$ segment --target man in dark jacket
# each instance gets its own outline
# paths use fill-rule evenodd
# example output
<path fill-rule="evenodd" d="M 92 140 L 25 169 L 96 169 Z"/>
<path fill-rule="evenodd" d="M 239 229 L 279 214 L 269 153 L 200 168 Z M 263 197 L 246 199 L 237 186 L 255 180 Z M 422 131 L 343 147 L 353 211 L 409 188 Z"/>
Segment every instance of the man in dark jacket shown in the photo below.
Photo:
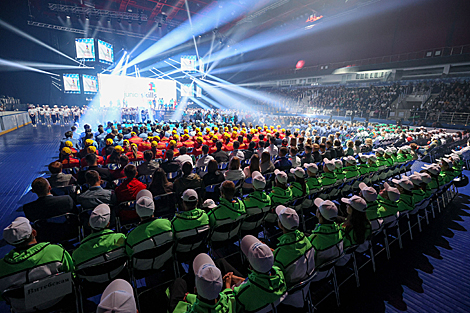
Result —
<path fill-rule="evenodd" d="M 216 147 L 217 151 L 210 155 L 220 164 L 221 163 L 227 163 L 229 160 L 229 156 L 226 151 L 221 150 L 223 146 L 222 142 L 221 141 L 217 141 L 216 143 Z"/>
<path fill-rule="evenodd" d="M 301 160 L 301 164 L 302 166 L 307 163 L 307 164 L 314 163 L 316 162 L 312 154 L 312 146 L 308 145 L 306 145 L 305 148 L 305 153 Z M 319 156 L 318 157 L 319 159 Z"/>
<path fill-rule="evenodd" d="M 174 152 L 172 149 L 166 151 L 166 158 L 168 159 L 159 166 L 168 174 L 169 173 L 179 172 L 181 169 L 181 162 L 178 161 L 174 159 L 173 160 Z"/>
<path fill-rule="evenodd" d="M 86 183 L 86 180 L 85 175 L 87 171 L 92 170 L 96 171 L 99 175 L 103 181 L 112 182 L 113 178 L 108 168 L 102 168 L 97 166 L 97 155 L 95 154 L 88 154 L 84 157 L 88 165 L 88 167 L 86 171 L 80 171 L 77 178 L 78 184 L 82 185 Z"/>

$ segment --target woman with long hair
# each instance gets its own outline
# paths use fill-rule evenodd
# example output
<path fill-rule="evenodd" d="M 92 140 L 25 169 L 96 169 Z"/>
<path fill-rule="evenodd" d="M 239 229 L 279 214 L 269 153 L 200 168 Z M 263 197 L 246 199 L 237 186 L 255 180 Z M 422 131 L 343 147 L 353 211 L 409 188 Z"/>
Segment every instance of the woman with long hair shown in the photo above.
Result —
<path fill-rule="evenodd" d="M 240 160 L 238 157 L 234 156 L 229 162 L 228 170 L 224 173 L 226 181 L 227 180 L 229 180 L 234 182 L 236 181 L 243 180 L 245 179 L 245 175 L 243 171 L 240 167 Z"/>
<path fill-rule="evenodd" d="M 167 176 L 165 172 L 162 168 L 157 168 L 153 174 L 152 176 L 152 180 L 147 189 L 151 192 L 154 197 L 160 195 L 172 192 L 173 190 L 173 184 L 167 180 Z"/>
<path fill-rule="evenodd" d="M 261 161 L 260 165 L 261 173 L 264 174 L 273 172 L 275 169 L 275 167 L 270 157 L 270 153 L 266 151 L 263 151 L 261 155 Z"/>
<path fill-rule="evenodd" d="M 295 181 L 291 183 L 290 187 L 292 191 L 292 198 L 296 198 L 303 197 L 309 194 L 309 188 L 306 184 L 305 176 L 305 172 L 303 168 L 299 167 L 297 167 L 290 170 L 290 172 L 294 175 L 295 179 Z"/>
<path fill-rule="evenodd" d="M 256 171 L 259 172 L 260 172 L 260 163 L 258 154 L 253 154 L 250 160 L 250 165 L 244 168 L 243 172 L 246 178 L 252 177 L 252 173 Z M 253 187 L 252 183 L 247 183 L 245 181 L 242 187 L 248 189 L 254 188 Z"/>
<path fill-rule="evenodd" d="M 206 187 L 207 186 L 208 186 L 220 183 L 224 181 L 225 180 L 224 175 L 220 172 L 218 168 L 218 164 L 216 160 L 213 159 L 209 161 L 207 168 L 207 172 L 203 177 L 203 181 Z"/>
<path fill-rule="evenodd" d="M 348 215 L 345 222 L 342 224 L 343 234 L 343 247 L 346 248 L 352 245 L 361 244 L 370 236 L 371 232 L 371 225 L 368 219 L 365 211 L 367 207 L 367 204 L 365 200 L 358 196 L 354 196 L 350 198 L 342 198 L 341 201 L 347 204 L 347 213 Z"/>
<path fill-rule="evenodd" d="M 120 157 L 123 152 L 123 148 L 120 146 L 115 146 L 113 152 L 107 157 L 106 164 L 114 163 L 118 163 Z"/>

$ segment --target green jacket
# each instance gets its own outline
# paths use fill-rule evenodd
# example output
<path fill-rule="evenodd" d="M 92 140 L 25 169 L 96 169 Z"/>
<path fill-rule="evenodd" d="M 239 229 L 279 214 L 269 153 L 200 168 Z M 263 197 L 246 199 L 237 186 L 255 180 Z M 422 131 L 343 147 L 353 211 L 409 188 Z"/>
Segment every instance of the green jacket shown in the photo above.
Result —
<path fill-rule="evenodd" d="M 271 200 L 271 205 L 278 204 L 284 204 L 292 200 L 292 191 L 290 187 L 284 190 L 283 188 L 275 186 L 269 195 Z"/>
<path fill-rule="evenodd" d="M 267 193 L 263 191 L 259 191 L 255 190 L 243 200 L 245 208 L 246 213 L 249 215 L 253 215 L 261 212 L 259 210 L 271 205 L 271 200 L 270 196 L 266 194 Z"/>
<path fill-rule="evenodd" d="M 341 169 L 336 169 L 335 172 L 337 180 L 339 180 L 343 181 L 346 177 L 346 175 L 344 171 L 343 173 L 343 168 L 339 168 Z"/>
<path fill-rule="evenodd" d="M 431 176 L 431 178 L 432 178 L 430 183 L 426 185 L 432 189 L 438 189 L 439 187 L 439 180 L 440 176 L 439 175 L 437 176 Z"/>
<path fill-rule="evenodd" d="M 398 153 L 397 160 L 398 163 L 404 163 L 408 161 L 408 159 L 407 155 L 402 153 Z"/>
<path fill-rule="evenodd" d="M 154 236 L 166 234 L 172 238 L 171 226 L 171 222 L 166 219 L 160 219 L 152 218 L 142 222 L 135 228 L 128 233 L 126 241 L 126 252 L 130 257 L 134 253 L 133 248 L 139 244 L 145 241 Z"/>
<path fill-rule="evenodd" d="M 396 154 L 392 154 L 391 157 L 392 161 L 393 159 L 393 164 L 397 164 L 398 162 L 397 155 Z"/>
<path fill-rule="evenodd" d="M 120 249 L 124 250 L 126 237 L 123 233 L 115 233 L 113 230 L 105 229 L 98 232 L 89 235 L 83 239 L 79 247 L 73 252 L 72 257 L 75 268 L 77 268 L 82 264 L 101 255 L 109 253 Z"/>
<path fill-rule="evenodd" d="M 253 271 L 244 282 L 239 287 L 234 287 L 233 291 L 235 295 L 237 312 L 242 312 L 246 313 L 255 312 L 278 300 L 286 293 L 287 289 L 283 272 L 277 266 L 273 266 L 269 273 L 260 273 Z"/>
<path fill-rule="evenodd" d="M 354 228 L 351 228 L 347 233 L 344 227 L 344 223 L 342 224 L 343 240 L 343 247 L 344 249 L 356 244 L 361 244 L 365 241 L 362 242 L 357 242 L 356 232 L 355 234 Z M 364 239 L 365 240 L 371 235 L 372 230 L 371 225 L 369 221 L 367 221 L 365 234 Z"/>
<path fill-rule="evenodd" d="M 359 164 L 358 167 L 359 171 L 361 175 L 364 175 L 369 173 L 369 165 L 367 164 Z"/>
<path fill-rule="evenodd" d="M 425 198 L 430 198 L 432 195 L 432 189 L 429 183 L 428 185 L 427 183 L 425 193 Z"/>
<path fill-rule="evenodd" d="M 304 195 L 301 184 L 297 182 L 293 182 L 290 186 L 292 193 L 292 197 L 293 199 L 309 195 L 309 188 L 307 184 L 306 186 L 306 190 Z"/>
<path fill-rule="evenodd" d="M 2 291 L 14 286 L 19 286 L 33 280 L 44 278 L 52 274 L 63 272 L 73 272 L 73 262 L 71 257 L 68 252 L 59 245 L 44 242 L 35 244 L 30 246 L 26 249 L 20 249 L 16 248 L 10 251 L 4 258 L 0 260 L 0 289 Z M 30 270 L 35 269 L 35 271 Z"/>
<path fill-rule="evenodd" d="M 392 157 L 388 157 L 390 158 L 385 158 L 385 166 L 388 167 L 392 167 L 395 163 Z"/>
<path fill-rule="evenodd" d="M 312 244 L 304 234 L 298 230 L 296 230 L 282 235 L 278 239 L 279 242 L 275 251 L 274 252 L 274 264 L 281 269 L 284 274 L 287 286 L 291 286 L 305 278 L 310 273 L 309 270 L 313 270 L 315 265 L 314 260 L 314 252 Z M 294 265 L 299 259 L 305 255 L 307 261 L 305 268 L 301 268 L 300 264 Z"/>
<path fill-rule="evenodd" d="M 345 172 L 345 178 L 347 179 L 354 178 L 360 175 L 360 173 L 358 167 L 355 165 L 351 166 L 348 166 L 343 168 L 344 174 Z"/>
<path fill-rule="evenodd" d="M 387 161 L 384 157 L 377 157 L 377 163 L 378 167 L 388 167 L 389 165 Z"/>
<path fill-rule="evenodd" d="M 375 163 L 369 164 L 369 173 L 373 173 L 378 171 L 379 165 L 377 160 Z"/>
<path fill-rule="evenodd" d="M 219 298 L 215 304 L 210 304 L 197 298 L 197 295 L 189 293 L 186 296 L 185 301 L 180 301 L 175 308 L 173 312 L 176 313 L 186 313 L 184 312 L 193 313 L 230 313 L 235 312 L 235 298 L 232 289 L 225 289 L 219 294 Z"/>
<path fill-rule="evenodd" d="M 342 235 L 340 226 L 335 223 L 330 224 L 317 224 L 315 228 L 309 238 L 315 250 L 315 263 L 317 266 L 339 255 L 342 251 Z"/>
<path fill-rule="evenodd" d="M 402 193 L 401 195 L 400 193 L 400 198 L 398 202 L 398 211 L 402 212 L 403 211 L 412 211 L 414 208 L 415 203 L 412 195 L 410 195 Z"/>
<path fill-rule="evenodd" d="M 377 200 L 381 208 L 378 212 L 378 216 L 382 218 L 384 218 L 396 215 L 398 211 L 398 203 L 396 202 L 391 201 L 382 197 L 379 194 Z M 400 194 L 400 198 L 399 202 L 401 200 L 401 196 Z"/>
<path fill-rule="evenodd" d="M 413 204 L 415 205 L 420 202 L 426 197 L 425 192 L 421 189 L 414 189 L 413 191 L 412 189 L 413 197 Z"/>
<path fill-rule="evenodd" d="M 220 202 L 219 205 L 208 213 L 209 221 L 211 228 L 216 225 L 217 221 L 229 219 L 236 220 L 242 215 L 246 213 L 244 203 L 240 199 L 236 199 L 231 201 L 229 201 L 224 198 L 220 198 Z"/>
<path fill-rule="evenodd" d="M 444 178 L 443 179 L 444 184 L 446 184 L 453 180 L 456 176 L 453 170 L 449 170 L 445 171 L 441 171 L 440 175 Z"/>
<path fill-rule="evenodd" d="M 376 199 L 376 201 L 370 202 L 367 203 L 366 211 L 366 215 L 369 220 L 369 221 L 373 221 L 379 219 L 380 217 L 378 213 L 379 209 L 379 203 Z"/>
<path fill-rule="evenodd" d="M 309 177 L 306 179 L 306 183 L 309 188 L 309 190 L 313 190 L 320 189 L 322 185 L 321 179 L 314 177 Z"/>
<path fill-rule="evenodd" d="M 335 173 L 331 172 L 327 173 L 326 172 L 322 174 L 321 178 L 321 182 L 323 187 L 327 186 L 331 186 L 335 184 L 337 181 L 337 177 Z"/>
<path fill-rule="evenodd" d="M 207 215 L 204 210 L 197 208 L 189 211 L 180 211 L 176 212 L 175 217 L 171 221 L 171 227 L 173 234 L 174 238 L 178 238 L 178 234 L 182 232 L 199 228 L 205 225 L 209 225 L 209 219 Z"/>

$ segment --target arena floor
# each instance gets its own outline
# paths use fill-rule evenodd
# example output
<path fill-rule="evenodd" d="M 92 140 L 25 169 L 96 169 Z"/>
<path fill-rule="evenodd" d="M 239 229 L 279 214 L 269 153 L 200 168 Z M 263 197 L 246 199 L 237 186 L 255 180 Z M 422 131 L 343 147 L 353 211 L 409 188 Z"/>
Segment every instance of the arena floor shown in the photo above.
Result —
<path fill-rule="evenodd" d="M 468 250 L 470 238 L 470 186 L 459 189 L 460 194 L 455 198 L 449 209 L 434 220 L 412 241 L 405 234 L 403 250 L 399 250 L 397 243 L 391 249 L 392 259 L 387 263 L 384 252 L 377 257 L 377 272 L 373 274 L 370 266 L 364 267 L 360 272 L 361 288 L 355 288 L 355 280 L 351 279 L 340 288 L 341 307 L 337 309 L 335 298 L 331 296 L 319 306 L 319 312 L 453 312 L 470 312 L 470 272 L 468 268 L 470 257 Z M 30 184 L 34 178 L 46 174 L 47 164 L 56 158 L 59 141 L 68 127 L 54 126 L 50 128 L 42 126 L 35 128 L 30 125 L 0 136 L 0 162 L 2 177 L 0 184 L 0 228 L 4 228 L 16 217 L 22 215 L 20 205 L 34 200 L 36 196 L 29 191 Z M 2 257 L 12 248 L 0 239 L 0 256 Z M 8 312 L 4 302 L 0 302 L 0 312 Z M 470 175 L 470 171 L 464 171 L 466 175 Z"/>

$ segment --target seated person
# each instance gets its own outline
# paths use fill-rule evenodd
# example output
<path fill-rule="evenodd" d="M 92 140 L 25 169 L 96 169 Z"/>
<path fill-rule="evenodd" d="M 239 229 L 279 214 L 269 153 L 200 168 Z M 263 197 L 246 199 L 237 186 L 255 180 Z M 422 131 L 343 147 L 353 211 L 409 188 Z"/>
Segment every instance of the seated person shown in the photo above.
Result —
<path fill-rule="evenodd" d="M 198 195 L 196 191 L 192 189 L 188 189 L 182 193 L 182 205 L 178 206 L 178 210 L 175 215 L 175 216 L 171 221 L 172 232 L 175 240 L 196 234 L 209 229 L 209 218 L 204 210 L 197 208 L 198 200 Z M 185 245 L 179 244 L 177 252 L 187 252 L 199 247 L 191 244 Z"/>
<path fill-rule="evenodd" d="M 317 207 L 316 215 L 318 219 L 318 223 L 309 238 L 315 251 L 315 264 L 318 266 L 341 255 L 343 251 L 343 243 L 341 227 L 335 222 L 338 214 L 338 210 L 335 204 L 329 200 L 325 201 L 317 197 L 314 202 Z M 318 275 L 316 280 L 320 280 L 329 274 L 325 272 Z"/>
<path fill-rule="evenodd" d="M 413 184 L 414 188 L 412 190 L 413 203 L 415 207 L 418 203 L 419 203 L 425 199 L 425 192 L 422 188 L 421 186 L 422 184 L 422 180 L 421 175 L 417 174 L 413 174 L 408 177 L 408 178 Z"/>
<path fill-rule="evenodd" d="M 385 182 L 384 185 L 384 189 L 380 193 L 377 200 L 380 206 L 378 212 L 379 217 L 383 219 L 383 225 L 389 225 L 394 223 L 398 217 L 399 213 L 399 209 L 397 203 L 401 197 L 399 190 L 396 188 L 392 188 L 389 184 Z"/>
<path fill-rule="evenodd" d="M 207 172 L 203 177 L 203 181 L 205 186 L 208 186 L 217 184 L 223 182 L 225 179 L 224 174 L 218 169 L 218 165 L 216 160 L 213 159 L 209 161 L 207 168 Z"/>
<path fill-rule="evenodd" d="M 211 228 L 221 225 L 225 223 L 229 220 L 235 221 L 240 217 L 246 213 L 244 204 L 239 198 L 234 198 L 236 189 L 234 183 L 231 181 L 224 181 L 221 186 L 220 190 L 221 196 L 219 205 L 208 213 L 209 221 Z"/>
<path fill-rule="evenodd" d="M 245 175 L 243 171 L 240 167 L 240 159 L 235 156 L 230 159 L 229 167 L 228 165 L 228 170 L 224 173 L 225 179 L 225 180 L 229 180 L 234 182 L 242 180 L 245 180 Z"/>
<path fill-rule="evenodd" d="M 151 192 L 154 197 L 172 192 L 173 192 L 173 183 L 169 182 L 167 178 L 166 174 L 163 169 L 159 168 L 157 168 L 153 174 L 152 176 L 152 180 L 147 188 Z"/>
<path fill-rule="evenodd" d="M 345 171 L 344 173 L 343 168 L 343 164 L 341 160 L 337 159 L 333 160 L 335 164 L 336 169 L 334 171 L 336 175 L 337 181 L 338 182 L 343 183 L 346 177 Z"/>
<path fill-rule="evenodd" d="M 91 170 L 85 173 L 86 181 L 90 188 L 77 196 L 77 202 L 81 205 L 83 210 L 90 210 L 96 207 L 100 204 L 108 204 L 112 206 L 116 204 L 116 197 L 113 190 L 104 189 L 100 186 L 103 183 L 97 171 Z"/>
<path fill-rule="evenodd" d="M 318 190 L 322 187 L 320 178 L 317 178 L 318 168 L 318 166 L 314 163 L 307 163 L 303 165 L 307 168 L 308 179 L 307 177 L 306 183 L 310 191 L 313 191 Z"/>
<path fill-rule="evenodd" d="M 368 161 L 368 155 L 364 155 L 360 153 L 359 154 L 359 159 L 358 157 L 359 162 L 358 169 L 360 173 L 360 175 L 364 175 L 369 173 L 369 165 L 367 161 Z"/>
<path fill-rule="evenodd" d="M 277 169 L 276 168 L 275 172 L 275 185 L 269 195 L 272 205 L 279 204 L 285 204 L 292 200 L 292 192 L 291 188 L 287 185 L 288 177 L 286 173 Z M 277 216 L 273 210 L 266 216 L 266 221 L 270 223 L 275 223 L 277 219 Z"/>
<path fill-rule="evenodd" d="M 173 185 L 174 191 L 178 196 L 182 194 L 185 190 L 189 189 L 204 188 L 204 184 L 202 179 L 197 173 L 192 173 L 193 167 L 190 162 L 185 162 L 182 166 L 182 176 L 176 179 Z"/>
<path fill-rule="evenodd" d="M 47 178 L 52 189 L 54 188 L 65 187 L 69 185 L 71 185 L 76 182 L 76 179 L 71 175 L 73 174 L 66 174 L 62 173 L 63 166 L 62 163 L 56 161 L 49 164 L 48 168 L 51 173 L 51 176 Z"/>
<path fill-rule="evenodd" d="M 413 183 L 405 176 L 403 176 L 400 180 L 392 179 L 392 181 L 396 186 L 400 194 L 400 197 L 398 201 L 398 211 L 401 212 L 408 212 L 414 210 L 415 203 L 414 203 L 413 199 L 413 195 L 412 191 L 414 187 Z"/>
<path fill-rule="evenodd" d="M 365 212 L 367 217 L 371 224 L 372 230 L 373 231 L 379 230 L 382 224 L 383 220 L 379 214 L 379 210 L 381 209 L 377 200 L 378 196 L 376 190 L 372 187 L 368 187 L 365 183 L 361 182 L 359 185 L 360 191 L 359 196 L 363 198 L 366 201 L 367 205 Z"/>
<path fill-rule="evenodd" d="M 128 156 L 123 154 L 119 158 L 119 166 L 116 170 L 112 171 L 112 175 L 113 179 L 121 179 L 125 178 L 124 170 L 127 164 L 129 164 L 129 158 Z"/>
<path fill-rule="evenodd" d="M 425 198 L 430 198 L 433 194 L 430 184 L 432 182 L 432 178 L 431 177 L 428 173 L 420 173 L 414 172 L 414 174 L 420 175 L 422 180 L 421 187 L 425 193 Z"/>
<path fill-rule="evenodd" d="M 361 175 L 358 169 L 356 159 L 354 158 L 355 157 L 349 156 L 345 158 L 346 165 L 343 169 L 343 170 L 345 174 L 345 178 L 348 180 L 355 178 Z"/>
<path fill-rule="evenodd" d="M 97 154 L 96 151 L 96 147 L 92 146 L 88 146 L 86 149 L 87 154 Z M 87 166 L 87 162 L 85 157 L 83 157 L 80 161 L 80 167 L 85 167 Z M 97 163 L 101 165 L 105 164 L 104 163 L 104 160 L 102 156 L 97 155 Z"/>
<path fill-rule="evenodd" d="M 195 277 L 195 294 L 187 293 L 187 283 L 181 278 L 177 278 L 169 290 L 170 297 L 169 312 L 179 313 L 190 312 L 208 313 L 215 312 L 235 312 L 236 303 L 232 289 L 224 283 L 224 279 L 231 283 L 231 280 L 226 279 L 231 275 L 226 275 L 223 279 L 221 271 L 216 266 L 210 256 L 203 252 L 195 257 L 192 265 Z"/>
<path fill-rule="evenodd" d="M 441 171 L 440 175 L 443 179 L 444 184 L 446 184 L 453 180 L 456 176 L 456 174 L 452 168 L 453 165 L 452 160 L 448 159 L 442 159 L 441 162 Z"/>
<path fill-rule="evenodd" d="M 106 288 L 101 295 L 100 302 L 98 305 L 96 312 L 99 313 L 115 312 L 138 313 L 135 299 L 133 289 L 130 283 L 125 280 L 121 279 L 114 279 Z"/>
<path fill-rule="evenodd" d="M 300 167 L 302 163 L 300 157 L 297 156 L 298 150 L 296 147 L 291 147 L 290 150 L 290 155 L 289 160 L 291 161 L 292 165 L 292 167 Z"/>
<path fill-rule="evenodd" d="M 136 167 L 132 164 L 128 164 L 124 169 L 124 173 L 126 178 L 115 190 L 116 195 L 118 203 L 135 200 L 138 193 L 140 191 L 143 189 L 146 189 L 146 185 L 136 179 L 138 173 Z"/>
<path fill-rule="evenodd" d="M 258 214 L 264 209 L 271 205 L 271 200 L 269 194 L 268 196 L 264 190 L 266 185 L 266 181 L 259 171 L 255 171 L 251 174 L 253 179 L 252 183 L 254 191 L 251 193 L 243 200 L 247 216 Z"/>
<path fill-rule="evenodd" d="M 97 155 L 95 154 L 88 154 L 84 157 L 88 165 L 88 167 L 86 171 L 81 170 L 78 174 L 77 178 L 78 184 L 82 185 L 86 183 L 85 174 L 87 171 L 91 170 L 95 170 L 100 175 L 101 179 L 108 182 L 112 182 L 113 178 L 108 168 L 104 168 L 98 167 L 97 159 Z"/>
<path fill-rule="evenodd" d="M 288 152 L 288 151 L 287 147 L 281 147 L 279 150 L 279 154 L 274 163 L 275 168 L 277 169 L 284 170 L 288 169 L 292 167 L 292 163 L 287 156 Z"/>
<path fill-rule="evenodd" d="M 280 268 L 284 275 L 286 283 L 288 288 L 302 281 L 312 274 L 315 268 L 315 252 L 311 243 L 304 233 L 298 230 L 299 222 L 299 217 L 295 210 L 280 205 L 275 209 L 279 220 L 278 224 L 283 233 L 278 239 L 278 245 L 274 253 L 274 265 Z M 282 303 L 299 308 L 304 308 L 304 300 L 301 292 L 286 296 Z M 309 285 L 304 288 L 308 291 Z"/>
<path fill-rule="evenodd" d="M 73 262 L 68 252 L 59 245 L 51 244 L 47 242 L 38 243 L 36 239 L 37 235 L 36 230 L 32 228 L 29 219 L 22 217 L 18 217 L 8 226 L 3 231 L 3 237 L 6 242 L 15 247 L 4 258 L 0 260 L 0 290 L 3 291 L 11 287 L 15 287 L 59 273 L 73 271 Z M 24 308 L 24 302 L 20 300 L 14 300 L 16 308 Z M 38 307 L 35 309 L 43 310 L 59 302 L 55 301 L 56 302 L 44 304 L 44 307 Z"/>
<path fill-rule="evenodd" d="M 167 150 L 166 153 L 166 158 L 167 160 L 160 164 L 160 168 L 162 168 L 167 174 L 171 173 L 180 172 L 182 164 L 180 162 L 173 158 L 174 154 L 174 150 Z"/>
<path fill-rule="evenodd" d="M 214 159 L 212 156 L 208 155 L 209 151 L 209 146 L 207 145 L 203 145 L 201 149 L 202 153 L 201 157 L 197 160 L 196 165 L 198 168 L 201 167 L 208 166 L 209 161 Z"/>
<path fill-rule="evenodd" d="M 218 162 L 216 163 L 226 163 L 229 161 L 229 157 L 228 153 L 222 150 L 223 144 L 220 140 L 216 142 L 216 151 L 210 155 Z"/>
<path fill-rule="evenodd" d="M 51 187 L 47 179 L 40 177 L 35 179 L 31 185 L 32 192 L 38 195 L 38 199 L 23 206 L 23 211 L 27 219 L 33 222 L 42 219 L 46 219 L 68 213 L 79 213 L 72 199 L 69 195 L 59 196 L 53 196 L 51 193 Z"/>
<path fill-rule="evenodd" d="M 296 181 L 292 182 L 290 187 L 292 191 L 292 197 L 293 199 L 306 196 L 309 195 L 309 188 L 306 183 L 305 176 L 305 171 L 301 167 L 297 167 L 290 170 L 291 173 L 294 174 L 295 180 Z"/>
<path fill-rule="evenodd" d="M 79 270 L 93 265 L 99 263 L 126 255 L 125 248 L 125 242 L 126 236 L 121 233 L 116 233 L 109 229 L 111 214 L 111 210 L 107 204 L 99 204 L 92 212 L 89 219 L 89 224 L 92 230 L 90 234 L 82 240 L 79 247 L 73 252 L 72 257 L 75 270 Z M 101 283 L 109 281 L 108 273 L 103 273 L 103 275 L 90 276 L 86 277 L 80 277 L 92 282 Z M 122 267 L 110 273 L 111 279 L 117 276 L 124 267 L 124 263 Z"/>
<path fill-rule="evenodd" d="M 153 248 L 156 245 L 162 245 L 168 242 L 173 241 L 173 237 L 171 229 L 171 223 L 168 219 L 163 219 L 154 218 L 155 205 L 150 191 L 146 190 L 141 190 L 137 195 L 135 208 L 137 214 L 140 218 L 140 222 L 137 227 L 131 230 L 128 234 L 126 240 L 126 252 L 130 257 L 134 254 Z M 161 267 L 166 260 L 172 256 L 172 249 L 169 250 L 154 260 L 135 260 L 133 266 L 139 270 L 143 270 Z"/>
<path fill-rule="evenodd" d="M 158 162 L 154 160 L 153 161 L 154 156 L 153 152 L 150 150 L 148 150 L 143 153 L 144 162 L 137 167 L 137 170 L 139 174 L 139 176 L 143 176 L 152 175 L 159 166 Z"/>
<path fill-rule="evenodd" d="M 267 307 L 271 308 L 272 303 L 278 303 L 285 298 L 287 289 L 284 276 L 280 268 L 274 265 L 274 257 L 270 248 L 266 245 L 262 243 L 255 237 L 247 234 L 241 241 L 241 249 L 248 260 L 250 264 L 251 272 L 246 279 L 229 274 L 225 276 L 224 282 L 226 288 L 233 288 L 233 292 L 235 296 L 237 312 L 255 312 Z"/>
<path fill-rule="evenodd" d="M 356 195 L 352 196 L 354 197 L 348 198 L 341 198 L 342 202 L 347 204 L 347 213 L 348 215 L 345 222 L 341 226 L 343 230 L 343 248 L 345 249 L 353 245 L 360 244 L 364 243 L 367 238 L 371 235 L 371 226 L 370 222 L 367 218 L 366 211 L 367 205 L 366 201 L 362 198 Z"/>
<path fill-rule="evenodd" d="M 378 158 L 374 155 L 368 155 L 368 159 L 367 160 L 369 167 L 369 173 L 374 173 L 378 171 L 379 169 L 379 165 L 377 159 Z"/>
<path fill-rule="evenodd" d="M 323 189 L 324 188 L 326 188 L 334 186 L 337 182 L 337 177 L 335 173 L 336 165 L 334 161 L 326 158 L 324 158 L 323 161 L 324 162 L 323 169 L 324 173 L 320 177 Z"/>
<path fill-rule="evenodd" d="M 179 163 L 183 164 L 187 162 L 189 162 L 193 167 L 194 165 L 192 157 L 187 154 L 187 147 L 183 146 L 179 149 L 179 157 L 178 155 L 175 159 L 175 161 L 181 162 Z"/>

